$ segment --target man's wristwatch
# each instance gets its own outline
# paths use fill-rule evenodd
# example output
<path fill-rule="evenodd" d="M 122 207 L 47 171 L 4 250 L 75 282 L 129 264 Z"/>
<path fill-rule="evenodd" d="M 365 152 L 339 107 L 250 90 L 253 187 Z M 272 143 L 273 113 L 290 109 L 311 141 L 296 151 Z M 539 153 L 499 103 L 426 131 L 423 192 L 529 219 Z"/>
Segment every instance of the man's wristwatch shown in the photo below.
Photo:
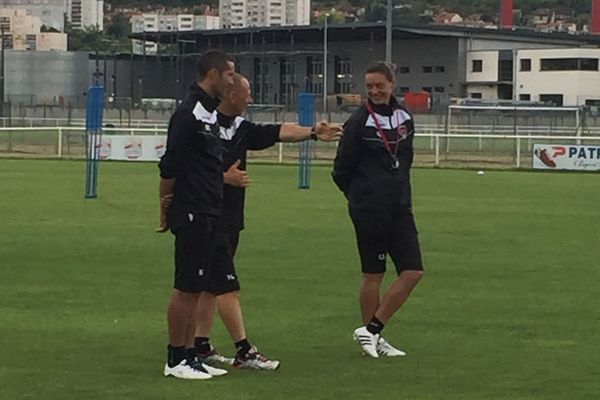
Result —
<path fill-rule="evenodd" d="M 318 137 L 315 132 L 315 128 L 314 125 L 311 129 L 310 134 L 310 138 L 315 141 L 319 140 L 318 139 Z"/>

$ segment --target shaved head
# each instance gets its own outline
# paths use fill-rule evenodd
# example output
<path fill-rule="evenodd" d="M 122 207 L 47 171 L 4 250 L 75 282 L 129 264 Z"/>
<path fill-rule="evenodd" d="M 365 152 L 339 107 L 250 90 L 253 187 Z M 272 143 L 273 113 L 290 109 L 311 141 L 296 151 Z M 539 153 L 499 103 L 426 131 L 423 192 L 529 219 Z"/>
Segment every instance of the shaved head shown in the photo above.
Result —
<path fill-rule="evenodd" d="M 234 116 L 242 115 L 245 111 L 248 104 L 252 103 L 251 91 L 250 84 L 247 78 L 236 72 L 233 77 L 233 84 L 228 87 L 226 95 L 222 100 L 219 109 L 227 115 Z"/>
<path fill-rule="evenodd" d="M 249 81 L 242 75 L 238 73 L 235 73 L 233 79 L 233 84 L 230 88 L 230 92 L 240 93 L 240 91 L 241 91 L 247 87 L 249 87 Z"/>

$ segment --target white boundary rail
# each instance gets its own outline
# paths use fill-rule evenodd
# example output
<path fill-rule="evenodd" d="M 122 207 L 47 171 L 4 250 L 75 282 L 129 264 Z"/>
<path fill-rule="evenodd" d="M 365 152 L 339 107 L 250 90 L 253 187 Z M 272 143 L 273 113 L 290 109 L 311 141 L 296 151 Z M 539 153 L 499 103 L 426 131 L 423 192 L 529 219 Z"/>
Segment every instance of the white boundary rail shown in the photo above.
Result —
<path fill-rule="evenodd" d="M 471 128 L 463 130 L 470 133 L 446 133 L 444 126 L 426 126 L 420 125 L 418 129 L 419 133 L 416 138 L 430 138 L 430 149 L 435 153 L 434 164 L 439 167 L 441 159 L 441 142 L 450 138 L 457 139 L 479 139 L 508 140 L 515 141 L 514 153 L 515 167 L 520 168 L 521 164 L 522 141 L 526 139 L 529 144 L 533 141 L 548 142 L 569 142 L 573 141 L 578 142 L 584 141 L 591 142 L 597 142 L 600 147 L 600 128 L 592 128 L 593 136 L 530 134 L 539 130 L 543 131 L 543 127 L 532 127 L 528 134 L 495 134 L 471 132 Z M 86 131 L 84 127 L 13 127 L 9 128 L 0 128 L 0 139 L 4 132 L 27 132 L 44 134 L 56 137 L 56 154 L 57 158 L 63 158 L 63 141 L 66 132 L 74 132 L 80 137 L 82 142 Z M 132 135 L 141 134 L 166 135 L 166 128 L 103 128 L 103 133 Z M 278 162 L 283 164 L 283 144 L 279 142 L 278 155 Z"/>

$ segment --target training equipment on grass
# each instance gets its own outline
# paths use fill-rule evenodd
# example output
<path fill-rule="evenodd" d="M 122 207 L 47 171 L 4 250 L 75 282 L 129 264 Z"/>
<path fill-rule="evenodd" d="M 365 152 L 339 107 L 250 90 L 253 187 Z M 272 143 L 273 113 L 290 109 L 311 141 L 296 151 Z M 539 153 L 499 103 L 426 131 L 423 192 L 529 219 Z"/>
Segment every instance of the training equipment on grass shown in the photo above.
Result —
<path fill-rule="evenodd" d="M 102 128 L 104 97 L 104 86 L 91 86 L 88 91 L 86 115 L 86 180 L 85 199 L 97 198 L 98 172 L 98 167 L 100 159 L 100 153 Z"/>
<path fill-rule="evenodd" d="M 313 150 L 313 140 L 304 140 L 299 146 L 299 189 L 310 189 L 310 175 L 311 161 Z M 299 125 L 306 127 L 311 127 L 315 125 L 315 95 L 308 93 L 301 93 L 299 96 L 299 100 L 298 117 Z"/>

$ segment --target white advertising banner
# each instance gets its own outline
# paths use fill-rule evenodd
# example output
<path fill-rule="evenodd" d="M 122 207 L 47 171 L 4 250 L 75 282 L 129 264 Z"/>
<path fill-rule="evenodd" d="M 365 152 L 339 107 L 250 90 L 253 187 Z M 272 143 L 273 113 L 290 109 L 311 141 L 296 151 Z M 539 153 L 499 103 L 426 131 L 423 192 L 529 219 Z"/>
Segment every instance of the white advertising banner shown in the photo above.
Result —
<path fill-rule="evenodd" d="M 600 146 L 564 145 L 535 144 L 533 150 L 533 168 L 536 169 L 594 171 L 600 170 Z"/>
<path fill-rule="evenodd" d="M 166 136 L 162 135 L 146 135 L 142 136 L 132 135 L 103 135 L 100 145 L 100 159 L 105 160 L 151 161 L 159 161 L 166 149 Z"/>

